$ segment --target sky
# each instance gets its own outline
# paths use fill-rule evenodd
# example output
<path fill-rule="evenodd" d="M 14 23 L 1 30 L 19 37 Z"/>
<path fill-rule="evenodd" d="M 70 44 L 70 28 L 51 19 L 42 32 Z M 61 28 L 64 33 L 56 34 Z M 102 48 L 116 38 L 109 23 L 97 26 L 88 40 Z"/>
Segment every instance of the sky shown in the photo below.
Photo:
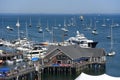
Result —
<path fill-rule="evenodd" d="M 120 0 L 0 0 L 0 13 L 38 13 L 55 14 L 72 14 L 89 13 L 120 13 Z"/>

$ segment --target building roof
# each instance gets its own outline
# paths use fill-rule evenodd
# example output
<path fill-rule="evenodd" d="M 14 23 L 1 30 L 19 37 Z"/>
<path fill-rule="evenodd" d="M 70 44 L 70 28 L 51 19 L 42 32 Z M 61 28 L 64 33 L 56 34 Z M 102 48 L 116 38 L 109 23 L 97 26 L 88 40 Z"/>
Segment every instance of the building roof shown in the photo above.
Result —
<path fill-rule="evenodd" d="M 70 58 L 75 59 L 82 57 L 98 57 L 105 56 L 105 52 L 104 49 L 98 48 L 82 48 L 78 46 L 74 46 L 76 45 L 72 46 L 50 46 L 47 52 L 47 56 L 45 56 L 49 58 L 55 55 L 59 52 L 62 52 L 70 57 Z"/>

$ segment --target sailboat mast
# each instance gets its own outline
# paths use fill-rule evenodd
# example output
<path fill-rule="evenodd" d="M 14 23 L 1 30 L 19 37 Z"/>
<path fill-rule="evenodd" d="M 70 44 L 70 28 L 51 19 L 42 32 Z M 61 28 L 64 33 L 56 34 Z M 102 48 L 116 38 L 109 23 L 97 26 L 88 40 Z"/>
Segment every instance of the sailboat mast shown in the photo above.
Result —
<path fill-rule="evenodd" d="M 112 20 L 112 25 L 110 26 L 111 28 L 111 51 L 113 48 L 113 36 L 112 32 L 113 22 Z"/>
<path fill-rule="evenodd" d="M 20 33 L 19 29 L 20 25 L 19 20 L 18 18 L 16 25 L 16 26 L 18 29 L 18 40 L 20 40 Z"/>
<path fill-rule="evenodd" d="M 30 20 L 29 27 L 32 27 L 31 18 L 30 16 Z"/>
<path fill-rule="evenodd" d="M 26 23 L 26 37 L 28 40 L 28 32 L 27 25 L 27 21 Z"/>
<path fill-rule="evenodd" d="M 66 19 L 64 19 L 64 27 L 66 30 L 67 25 L 66 27 Z"/>

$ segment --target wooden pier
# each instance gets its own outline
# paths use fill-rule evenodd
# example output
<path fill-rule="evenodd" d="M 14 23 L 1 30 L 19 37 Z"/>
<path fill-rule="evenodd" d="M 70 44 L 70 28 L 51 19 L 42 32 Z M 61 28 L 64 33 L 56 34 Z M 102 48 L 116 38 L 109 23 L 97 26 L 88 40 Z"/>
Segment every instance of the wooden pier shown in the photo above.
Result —
<path fill-rule="evenodd" d="M 50 74 L 48 73 L 55 74 L 73 74 L 79 72 L 81 72 L 86 69 L 94 68 L 95 67 L 100 69 L 100 68 L 104 69 L 103 68 L 105 69 L 105 62 L 86 62 L 82 63 L 70 64 L 69 65 L 68 67 L 66 63 L 66 65 L 63 64 L 59 66 L 46 65 L 45 67 L 45 64 L 42 70 L 42 73 L 47 73 Z"/>
<path fill-rule="evenodd" d="M 35 67 L 33 66 L 32 67 L 27 67 L 22 69 L 19 69 L 15 71 L 11 71 L 11 72 L 6 73 L 6 75 L 2 77 L 0 77 L 0 80 L 30 80 L 30 76 L 32 78 L 31 80 L 33 79 L 35 79 L 36 74 L 37 75 L 36 70 L 35 70 Z M 31 75 L 33 75 L 32 77 Z M 33 77 L 33 78 L 32 78 Z"/>
<path fill-rule="evenodd" d="M 67 67 L 63 66 L 65 67 L 59 66 L 48 66 L 50 67 L 45 67 L 42 72 L 42 73 L 46 73 L 50 74 L 48 73 L 53 74 L 68 74 L 66 73 L 72 74 L 73 71 L 71 70 L 74 70 L 73 67 L 69 67 L 65 66 Z"/>
<path fill-rule="evenodd" d="M 99 70 L 104 69 L 105 71 L 105 62 L 86 62 L 82 63 L 74 64 L 73 66 L 75 69 L 77 74 L 78 71 L 78 73 L 81 72 L 86 69 L 90 69 L 94 68 L 95 70 L 95 68 Z"/>

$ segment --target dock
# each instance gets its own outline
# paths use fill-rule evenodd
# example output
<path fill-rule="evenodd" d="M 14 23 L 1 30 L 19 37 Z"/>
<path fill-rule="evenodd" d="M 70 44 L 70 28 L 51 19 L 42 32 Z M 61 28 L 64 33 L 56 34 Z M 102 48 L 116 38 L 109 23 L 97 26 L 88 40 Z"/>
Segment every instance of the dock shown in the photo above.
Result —
<path fill-rule="evenodd" d="M 35 67 L 33 66 L 30 67 L 27 67 L 22 69 L 12 70 L 10 72 L 4 73 L 4 76 L 0 77 L 0 80 L 14 80 L 12 79 L 18 80 L 22 80 L 23 77 L 25 79 L 23 80 L 28 80 L 30 77 L 27 76 L 33 75 L 37 75 L 36 72 Z"/>
<path fill-rule="evenodd" d="M 85 62 L 83 63 L 78 63 L 74 64 L 76 63 L 72 64 L 63 64 L 57 65 L 59 64 L 54 65 L 56 64 L 52 65 L 44 65 L 42 70 L 41 70 L 44 75 L 44 73 L 51 74 L 49 73 L 54 74 L 73 74 L 81 72 L 86 69 L 97 68 L 97 69 L 101 69 L 105 70 L 105 62 Z"/>

